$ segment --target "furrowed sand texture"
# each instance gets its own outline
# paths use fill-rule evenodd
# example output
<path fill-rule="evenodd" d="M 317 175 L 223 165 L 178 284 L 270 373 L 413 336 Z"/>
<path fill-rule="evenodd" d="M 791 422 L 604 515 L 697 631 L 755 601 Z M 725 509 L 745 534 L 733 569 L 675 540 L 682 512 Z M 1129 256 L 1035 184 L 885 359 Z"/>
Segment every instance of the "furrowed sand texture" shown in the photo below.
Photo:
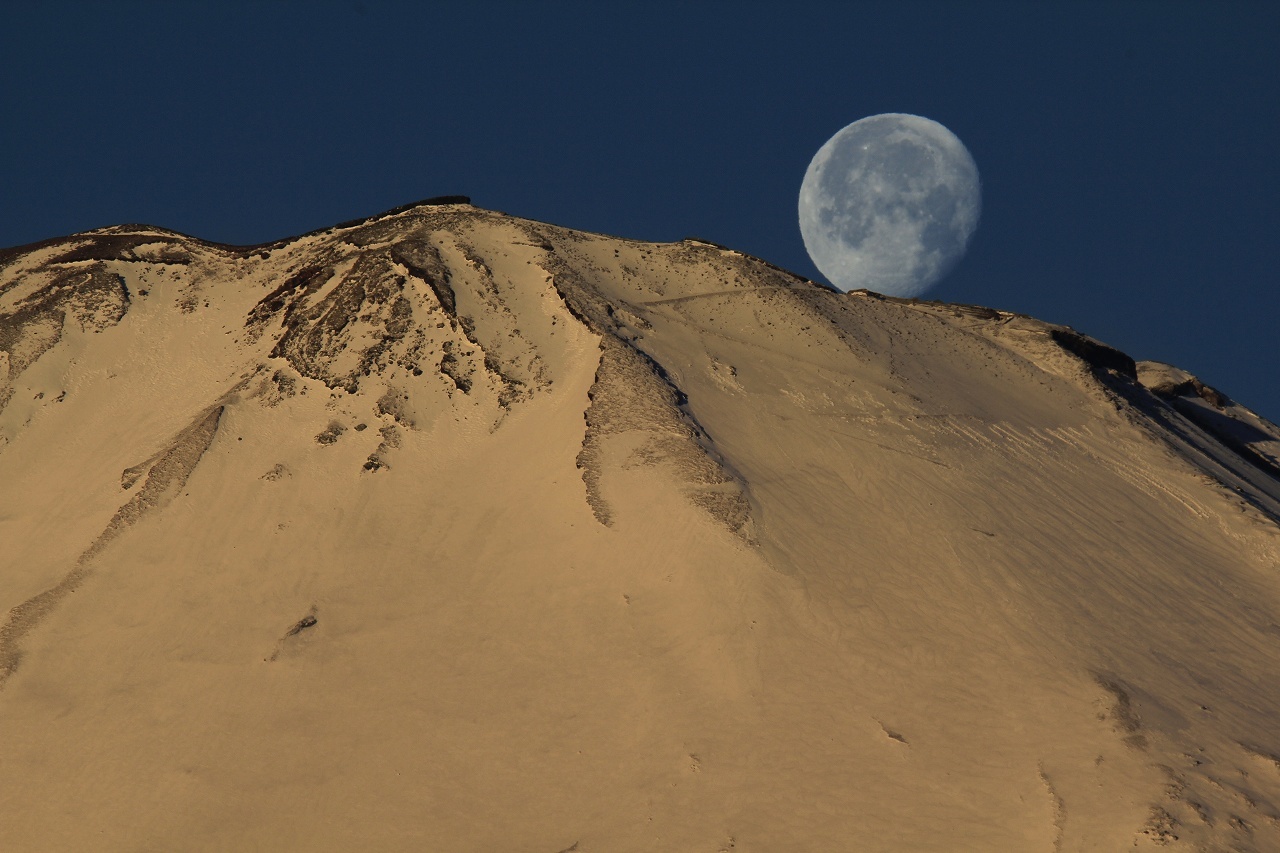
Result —
<path fill-rule="evenodd" d="M 835 293 L 758 260 L 696 239 L 659 245 L 578 232 L 474 208 L 453 197 L 261 247 L 227 247 L 146 226 L 116 226 L 0 253 L 0 850 L 334 850 L 518 852 L 1280 850 L 1280 430 L 1182 370 L 1134 359 L 1068 328 L 984 308 Z"/>

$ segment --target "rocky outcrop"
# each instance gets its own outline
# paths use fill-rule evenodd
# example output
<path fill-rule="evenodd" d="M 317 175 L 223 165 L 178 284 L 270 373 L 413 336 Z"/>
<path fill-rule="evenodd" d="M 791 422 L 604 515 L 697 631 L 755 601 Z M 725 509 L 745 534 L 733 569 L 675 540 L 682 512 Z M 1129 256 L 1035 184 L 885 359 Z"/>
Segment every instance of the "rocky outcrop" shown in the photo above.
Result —
<path fill-rule="evenodd" d="M 1050 330 L 1051 337 L 1060 347 L 1078 357 L 1095 370 L 1112 371 L 1130 379 L 1137 380 L 1137 371 L 1134 359 L 1121 351 L 1065 327 Z"/>
<path fill-rule="evenodd" d="M 82 331 L 97 332 L 121 322 L 130 305 L 130 293 L 123 277 L 98 264 L 65 268 L 59 260 L 46 273 L 47 282 L 18 300 L 8 313 L 0 313 L 0 409 L 4 408 L 13 392 L 13 380 L 63 338 L 65 323 L 72 322 Z"/>

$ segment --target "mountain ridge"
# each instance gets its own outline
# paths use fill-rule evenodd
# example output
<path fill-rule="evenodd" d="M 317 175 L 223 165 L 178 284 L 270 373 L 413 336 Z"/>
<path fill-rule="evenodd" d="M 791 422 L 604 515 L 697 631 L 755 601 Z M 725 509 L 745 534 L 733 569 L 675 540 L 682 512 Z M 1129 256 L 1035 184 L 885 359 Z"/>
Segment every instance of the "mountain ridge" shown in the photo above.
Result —
<path fill-rule="evenodd" d="M 1280 840 L 1280 695 L 1267 678 L 1279 660 L 1280 430 L 1186 372 L 1131 357 L 1069 328 L 994 309 L 836 291 L 701 239 L 655 244 L 582 232 L 475 208 L 453 197 L 239 250 L 148 227 L 119 226 L 0 252 L 0 542 L 0 731 L 0 797 L 7 805 L 0 845 L 11 849 L 276 847 L 495 850 L 939 849 L 1268 849 Z"/>

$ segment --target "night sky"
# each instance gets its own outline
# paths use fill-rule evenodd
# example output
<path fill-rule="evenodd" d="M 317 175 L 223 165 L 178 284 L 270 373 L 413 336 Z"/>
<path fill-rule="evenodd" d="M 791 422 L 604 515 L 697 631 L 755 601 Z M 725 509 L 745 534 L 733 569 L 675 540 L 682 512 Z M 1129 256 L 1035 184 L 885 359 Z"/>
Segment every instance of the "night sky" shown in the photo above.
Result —
<path fill-rule="evenodd" d="M 580 229 L 649 240 L 709 238 L 817 279 L 798 232 L 795 201 L 811 155 L 837 130 L 860 117 L 885 112 L 915 113 L 940 121 L 966 142 L 983 176 L 983 219 L 966 258 L 928 297 L 994 306 L 1073 326 L 1141 358 L 1174 362 L 1273 420 L 1280 420 L 1275 284 L 1280 235 L 1280 4 L 959 2 L 864 4 L 463 3 L 21 4 L 0 0 L 0 247 L 127 221 L 155 224 L 219 242 L 254 243 L 296 234 L 438 194 L 469 194 L 476 205 Z"/>

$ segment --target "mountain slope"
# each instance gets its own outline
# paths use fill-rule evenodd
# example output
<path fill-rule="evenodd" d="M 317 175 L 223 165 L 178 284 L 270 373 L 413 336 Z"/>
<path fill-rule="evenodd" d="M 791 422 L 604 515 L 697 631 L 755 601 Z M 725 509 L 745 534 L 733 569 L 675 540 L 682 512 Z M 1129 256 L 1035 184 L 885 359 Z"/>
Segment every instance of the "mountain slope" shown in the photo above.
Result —
<path fill-rule="evenodd" d="M 265 246 L 228 248 L 142 225 L 106 229 L 0 253 L 0 609 L 0 845 L 6 849 L 334 849 L 530 851 L 1277 849 L 1280 845 L 1280 602 L 1277 598 L 1280 430 L 1182 371 L 1132 359 L 1069 329 L 989 309 L 834 293 L 760 261 L 698 240 L 658 245 L 572 231 L 442 200 Z"/>

